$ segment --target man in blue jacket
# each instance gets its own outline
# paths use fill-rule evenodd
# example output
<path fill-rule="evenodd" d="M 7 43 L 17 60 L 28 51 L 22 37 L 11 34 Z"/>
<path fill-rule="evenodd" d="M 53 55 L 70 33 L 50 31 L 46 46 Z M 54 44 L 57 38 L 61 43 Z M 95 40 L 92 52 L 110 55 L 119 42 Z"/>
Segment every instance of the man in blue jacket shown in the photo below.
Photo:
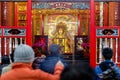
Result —
<path fill-rule="evenodd" d="M 67 65 L 67 64 L 64 60 L 61 54 L 61 49 L 59 45 L 55 44 L 51 44 L 49 49 L 50 53 L 48 56 L 47 55 L 45 59 L 40 65 L 40 69 L 41 69 L 46 72 L 53 74 L 56 63 L 60 60 L 64 65 L 65 68 Z"/>
<path fill-rule="evenodd" d="M 97 80 L 120 80 L 120 70 L 116 64 L 111 60 L 113 55 L 113 50 L 111 48 L 105 48 L 103 49 L 102 54 L 105 60 L 99 64 L 98 66 L 96 66 L 95 70 L 96 74 L 98 75 Z M 113 69 L 114 72 L 111 72 L 112 74 L 115 72 L 115 74 L 114 74 L 115 76 L 114 76 L 114 79 L 112 79 L 112 75 L 110 75 L 110 77 L 108 77 L 105 79 L 106 75 L 109 75 L 107 73 L 109 73 L 111 70 L 110 69 Z M 106 74 L 106 75 L 105 75 Z M 119 78 L 119 79 L 118 79 Z"/>

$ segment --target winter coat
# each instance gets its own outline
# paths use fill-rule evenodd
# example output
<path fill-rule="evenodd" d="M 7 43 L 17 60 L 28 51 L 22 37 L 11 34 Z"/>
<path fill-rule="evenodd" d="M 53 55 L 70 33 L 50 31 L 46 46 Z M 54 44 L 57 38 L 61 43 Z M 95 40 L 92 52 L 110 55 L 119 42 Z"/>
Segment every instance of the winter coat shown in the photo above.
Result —
<path fill-rule="evenodd" d="M 2 69 L 10 64 L 3 64 L 1 65 L 0 66 L 0 76 L 2 73 Z"/>
<path fill-rule="evenodd" d="M 100 65 L 102 65 L 103 63 L 104 68 L 103 66 L 104 70 L 103 68 L 104 72 L 106 70 L 108 65 L 110 64 L 108 63 L 112 63 L 114 64 L 114 66 L 113 66 L 115 70 L 116 72 L 117 70 L 118 75 L 117 75 L 120 79 L 120 71 L 119 67 L 115 64 L 114 63 L 115 62 L 113 62 L 110 60 L 106 60 L 102 62 L 97 66 L 95 67 L 95 71 L 96 75 L 102 74 L 103 71 L 102 70 L 100 67 Z M 101 80 L 97 75 L 96 80 Z"/>
<path fill-rule="evenodd" d="M 12 64 L 9 64 L 9 65 L 2 68 L 2 72 L 1 75 L 11 70 L 12 66 Z"/>
<path fill-rule="evenodd" d="M 41 61 L 40 68 L 41 69 L 46 72 L 53 74 L 54 73 L 54 69 L 56 64 L 59 60 L 64 64 L 64 68 L 65 66 L 66 68 L 67 64 L 64 60 L 60 55 L 49 55 L 49 57 L 48 55 L 42 63 Z"/>
<path fill-rule="evenodd" d="M 14 63 L 12 66 L 12 70 L 2 75 L 0 80 L 59 80 L 59 76 L 63 69 L 63 66 L 57 65 L 56 64 L 55 70 L 53 75 L 50 74 L 43 71 L 39 69 L 33 70 L 30 64 L 22 63 Z"/>
<path fill-rule="evenodd" d="M 4 55 L 6 56 L 2 56 L 2 62 L 0 66 L 0 76 L 2 72 L 2 69 L 10 64 L 10 60 L 8 55 Z"/>

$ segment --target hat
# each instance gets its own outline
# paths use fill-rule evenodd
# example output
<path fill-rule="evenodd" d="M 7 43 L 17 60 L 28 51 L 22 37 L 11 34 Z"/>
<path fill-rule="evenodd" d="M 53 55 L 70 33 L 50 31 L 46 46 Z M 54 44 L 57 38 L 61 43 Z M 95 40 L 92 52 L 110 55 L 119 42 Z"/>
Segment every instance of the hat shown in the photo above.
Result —
<path fill-rule="evenodd" d="M 33 62 L 34 58 L 34 53 L 33 49 L 29 46 L 25 44 L 21 44 L 15 49 L 14 54 L 14 62 Z"/>
<path fill-rule="evenodd" d="M 51 54 L 58 54 L 60 49 L 60 46 L 56 44 L 52 44 L 50 45 L 50 49 L 49 49 Z"/>

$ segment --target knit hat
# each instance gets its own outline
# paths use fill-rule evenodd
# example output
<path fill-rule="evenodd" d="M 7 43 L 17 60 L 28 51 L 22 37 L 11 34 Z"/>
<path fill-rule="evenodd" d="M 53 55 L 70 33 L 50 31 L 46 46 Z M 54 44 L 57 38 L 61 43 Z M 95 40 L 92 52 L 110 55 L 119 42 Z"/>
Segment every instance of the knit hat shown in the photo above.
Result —
<path fill-rule="evenodd" d="M 57 55 L 58 53 L 59 55 L 60 47 L 60 46 L 56 44 L 52 44 L 50 45 L 50 49 L 49 49 L 51 54 Z"/>
<path fill-rule="evenodd" d="M 25 44 L 21 44 L 15 49 L 14 54 L 14 62 L 33 62 L 34 58 L 34 53 L 33 49 L 29 46 Z"/>

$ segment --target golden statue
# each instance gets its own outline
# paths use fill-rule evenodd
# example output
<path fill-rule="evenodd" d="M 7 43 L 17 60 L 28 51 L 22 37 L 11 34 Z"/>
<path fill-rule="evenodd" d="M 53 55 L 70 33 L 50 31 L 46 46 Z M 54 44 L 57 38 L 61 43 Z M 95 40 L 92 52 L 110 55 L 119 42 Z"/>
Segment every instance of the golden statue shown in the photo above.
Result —
<path fill-rule="evenodd" d="M 71 39 L 69 34 L 67 32 L 67 28 L 66 30 L 67 26 L 65 23 L 61 22 L 57 24 L 56 27 L 56 31 L 54 35 L 55 35 L 53 39 L 53 42 L 56 44 L 60 45 L 63 52 L 66 53 L 71 53 L 71 48 L 70 41 L 71 43 L 70 39 Z"/>

